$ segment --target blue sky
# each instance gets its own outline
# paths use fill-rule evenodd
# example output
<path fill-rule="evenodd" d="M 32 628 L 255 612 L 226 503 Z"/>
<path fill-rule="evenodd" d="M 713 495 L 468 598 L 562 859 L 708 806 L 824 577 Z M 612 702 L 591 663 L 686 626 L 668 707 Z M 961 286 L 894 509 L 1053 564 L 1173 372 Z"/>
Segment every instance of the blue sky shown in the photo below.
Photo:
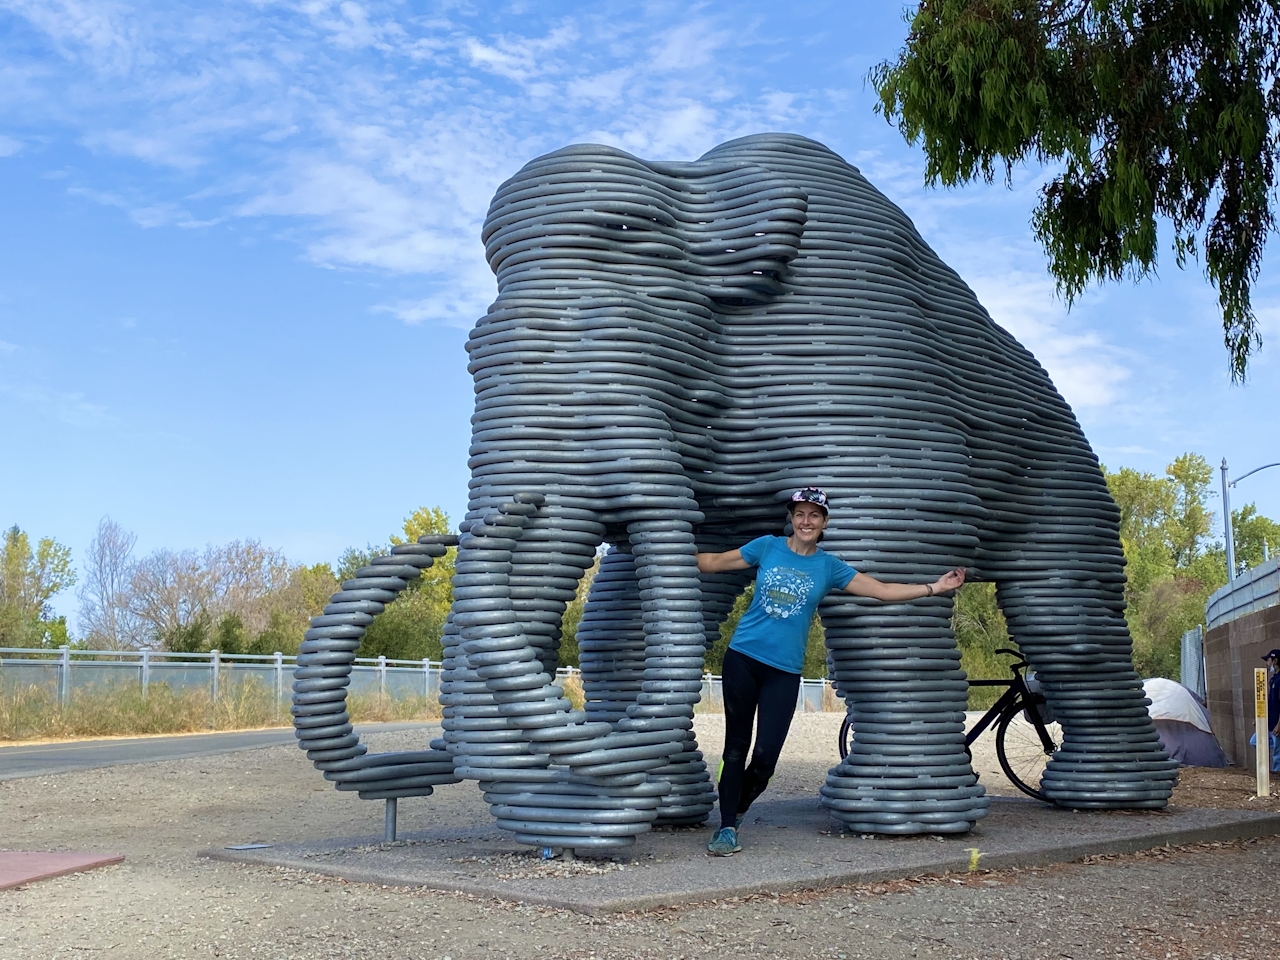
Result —
<path fill-rule="evenodd" d="M 462 343 L 494 293 L 478 232 L 493 189 L 530 158 L 570 142 L 606 142 L 650 159 L 691 159 L 731 137 L 770 129 L 804 133 L 839 151 L 912 216 L 926 240 L 968 281 L 997 321 L 1035 352 L 1075 410 L 1103 462 L 1156 471 L 1185 450 L 1231 461 L 1233 475 L 1280 458 L 1280 292 L 1274 248 L 1254 298 L 1267 343 L 1244 386 L 1230 385 L 1214 296 L 1197 267 L 1179 272 L 1166 252 L 1158 279 L 1093 289 L 1071 312 L 1057 299 L 1027 221 L 1045 172 L 1021 169 L 1012 184 L 944 191 L 924 188 L 922 155 L 873 113 L 867 69 L 898 51 L 906 32 L 898 4 L 583 3 L 131 2 L 0 0 L 0 522 L 66 543 L 79 558 L 105 514 L 139 535 L 139 552 L 255 537 L 300 561 L 333 560 L 346 546 L 384 540 L 417 505 L 439 505 L 458 518 L 465 505 L 471 392 Z M 1280 518 L 1280 469 L 1246 479 L 1232 498 Z"/>

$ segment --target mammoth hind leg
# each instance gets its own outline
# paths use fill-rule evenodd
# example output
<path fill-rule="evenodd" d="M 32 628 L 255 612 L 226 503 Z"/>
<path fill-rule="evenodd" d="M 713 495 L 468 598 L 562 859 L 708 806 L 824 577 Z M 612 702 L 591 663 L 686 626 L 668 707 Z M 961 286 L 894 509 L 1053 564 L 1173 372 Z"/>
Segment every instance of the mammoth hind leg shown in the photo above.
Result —
<path fill-rule="evenodd" d="M 633 554 L 613 547 L 601 558 L 599 569 L 591 584 L 583 614 L 577 628 L 577 638 L 586 712 L 589 719 L 614 724 L 626 716 L 627 709 L 635 700 L 642 688 L 645 662 L 645 642 L 639 589 Z"/>
<path fill-rule="evenodd" d="M 1063 742 L 1043 772 L 1040 790 L 1058 805 L 1074 809 L 1161 808 L 1167 804 L 1177 777 L 1177 762 L 1167 756 L 1149 715 L 1142 685 L 1132 665 L 1132 643 L 1123 615 L 1123 581 L 1104 582 L 1097 578 L 1058 577 L 1001 581 L 996 594 L 1013 636 L 1034 671 L 1063 731 Z"/>
<path fill-rule="evenodd" d="M 971 768 L 964 741 L 967 682 L 950 628 L 951 598 L 942 596 L 905 605 L 873 605 L 842 597 L 826 601 L 821 609 L 830 660 L 838 687 L 847 699 L 854 724 L 854 739 L 847 757 L 829 772 L 821 793 L 823 804 L 848 831 L 879 834 L 965 833 L 987 812 L 988 801 Z"/>
<path fill-rule="evenodd" d="M 681 717 L 635 717 L 638 708 L 647 714 L 676 692 L 676 713 L 682 713 L 680 703 L 695 685 L 682 675 L 689 672 L 688 664 L 675 667 L 681 676 L 666 676 L 673 669 L 664 655 L 654 659 L 663 661 L 645 669 L 651 652 L 646 629 L 646 614 L 684 605 L 696 611 L 696 596 L 678 597 L 679 588 L 651 586 L 642 593 L 636 558 L 628 549 L 612 548 L 601 560 L 600 568 L 593 581 L 577 634 L 587 716 L 590 721 L 608 721 L 616 731 L 645 732 L 667 729 L 677 748 L 662 764 L 647 771 L 648 782 L 663 785 L 663 796 L 654 822 L 667 825 L 701 823 L 713 805 L 714 793 L 690 723 Z"/>

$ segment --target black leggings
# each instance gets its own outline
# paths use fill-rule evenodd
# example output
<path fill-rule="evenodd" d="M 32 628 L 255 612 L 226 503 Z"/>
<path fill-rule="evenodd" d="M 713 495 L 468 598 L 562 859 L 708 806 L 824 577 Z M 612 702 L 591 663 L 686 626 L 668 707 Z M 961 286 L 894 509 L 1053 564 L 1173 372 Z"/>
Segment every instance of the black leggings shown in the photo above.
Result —
<path fill-rule="evenodd" d="M 725 740 L 719 783 L 719 802 L 722 827 L 734 826 L 737 815 L 743 814 L 764 791 L 773 774 L 795 710 L 801 676 L 777 669 L 731 649 L 725 655 L 722 670 L 722 690 L 725 713 Z M 751 747 L 753 724 L 758 714 L 759 721 L 750 766 L 746 764 L 747 753 Z"/>

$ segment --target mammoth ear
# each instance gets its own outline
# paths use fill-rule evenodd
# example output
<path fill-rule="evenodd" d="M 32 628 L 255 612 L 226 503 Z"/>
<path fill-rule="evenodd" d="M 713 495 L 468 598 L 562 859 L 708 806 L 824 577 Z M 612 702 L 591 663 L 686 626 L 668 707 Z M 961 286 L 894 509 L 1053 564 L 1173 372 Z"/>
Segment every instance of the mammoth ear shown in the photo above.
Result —
<path fill-rule="evenodd" d="M 798 251 L 807 213 L 807 195 L 798 186 L 752 163 L 713 160 L 690 163 L 651 163 L 656 173 L 670 178 L 679 200 L 677 217 L 689 255 L 688 271 L 696 286 L 709 296 L 728 305 L 761 303 L 779 293 L 786 267 Z"/>

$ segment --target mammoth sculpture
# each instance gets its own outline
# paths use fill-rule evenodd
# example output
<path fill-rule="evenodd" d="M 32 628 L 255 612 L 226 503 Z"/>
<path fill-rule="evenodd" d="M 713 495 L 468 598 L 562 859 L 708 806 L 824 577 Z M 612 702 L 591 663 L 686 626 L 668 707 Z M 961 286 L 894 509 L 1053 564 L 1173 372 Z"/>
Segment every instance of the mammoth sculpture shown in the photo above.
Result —
<path fill-rule="evenodd" d="M 804 484 L 824 487 L 837 507 L 823 547 L 876 577 L 930 579 L 955 566 L 994 583 L 1012 635 L 1037 673 L 1066 738 L 1043 775 L 1042 790 L 1059 805 L 1077 808 L 1163 807 L 1172 791 L 1176 766 L 1160 748 L 1130 656 L 1117 511 L 1079 424 L 1033 357 L 990 319 L 967 286 L 926 245 L 905 215 L 832 150 L 800 136 L 768 134 L 727 142 L 693 163 L 652 163 L 597 144 L 567 147 L 533 161 L 498 189 L 482 232 L 499 295 L 467 342 L 475 388 L 469 509 L 462 527 L 445 653 L 443 738 L 422 754 L 364 755 L 341 710 L 339 668 L 353 656 L 352 638 L 442 542 L 406 546 L 348 582 L 309 635 L 298 673 L 302 746 L 339 786 L 370 796 L 406 796 L 451 778 L 478 779 L 499 824 L 525 843 L 588 850 L 622 846 L 655 823 L 701 823 L 715 795 L 691 728 L 705 651 L 747 580 L 742 574 L 699 576 L 694 552 L 729 550 L 760 534 L 781 532 L 787 494 Z M 836 594 L 820 606 L 834 679 L 855 716 L 855 743 L 821 788 L 824 805 L 847 829 L 871 833 L 964 833 L 987 811 L 962 740 L 967 684 L 950 626 L 951 599 L 942 596 L 894 608 Z M 601 544 L 609 544 L 578 629 L 586 710 L 574 710 L 554 680 L 563 611 Z"/>

